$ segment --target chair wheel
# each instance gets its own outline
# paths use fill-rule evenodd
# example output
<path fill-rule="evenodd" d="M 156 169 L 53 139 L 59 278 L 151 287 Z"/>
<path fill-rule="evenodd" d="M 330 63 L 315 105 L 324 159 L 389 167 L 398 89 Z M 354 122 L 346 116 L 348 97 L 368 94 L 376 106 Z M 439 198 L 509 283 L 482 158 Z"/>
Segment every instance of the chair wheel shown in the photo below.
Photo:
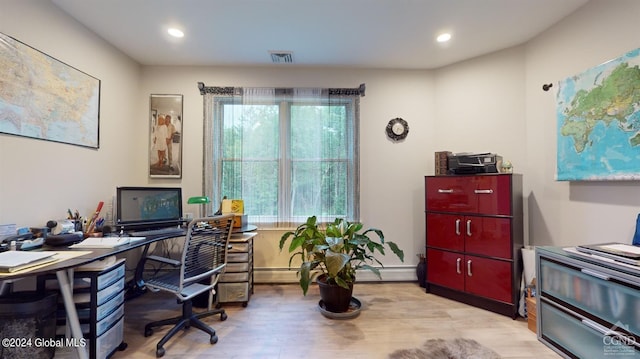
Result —
<path fill-rule="evenodd" d="M 165 352 L 165 349 L 163 348 L 157 348 L 156 353 L 156 357 L 159 357 L 157 358 L 164 356 Z"/>
<path fill-rule="evenodd" d="M 123 342 L 116 348 L 120 351 L 125 351 L 128 346 L 128 344 L 124 342 Z"/>
<path fill-rule="evenodd" d="M 210 344 L 216 344 L 218 341 L 218 336 L 216 335 L 212 335 L 210 338 Z"/>
<path fill-rule="evenodd" d="M 248 306 L 248 302 L 243 302 L 242 305 L 242 307 L 246 307 L 245 308 Z"/>
<path fill-rule="evenodd" d="M 145 328 L 144 335 L 146 337 L 148 337 L 152 335 L 153 334 L 153 330 L 150 328 Z"/>
<path fill-rule="evenodd" d="M 221 313 L 220 318 L 221 321 L 223 321 L 227 320 L 228 317 L 226 313 Z"/>

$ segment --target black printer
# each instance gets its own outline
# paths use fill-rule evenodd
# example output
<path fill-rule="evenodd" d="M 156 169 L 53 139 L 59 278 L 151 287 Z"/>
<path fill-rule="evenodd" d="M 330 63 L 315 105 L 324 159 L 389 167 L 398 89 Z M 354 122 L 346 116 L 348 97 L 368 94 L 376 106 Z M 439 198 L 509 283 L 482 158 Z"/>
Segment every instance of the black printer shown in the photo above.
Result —
<path fill-rule="evenodd" d="M 502 162 L 502 157 L 492 153 L 481 153 L 477 154 L 469 153 L 448 154 L 448 172 L 451 174 L 468 174 L 491 173 L 499 173 L 499 169 Z"/>

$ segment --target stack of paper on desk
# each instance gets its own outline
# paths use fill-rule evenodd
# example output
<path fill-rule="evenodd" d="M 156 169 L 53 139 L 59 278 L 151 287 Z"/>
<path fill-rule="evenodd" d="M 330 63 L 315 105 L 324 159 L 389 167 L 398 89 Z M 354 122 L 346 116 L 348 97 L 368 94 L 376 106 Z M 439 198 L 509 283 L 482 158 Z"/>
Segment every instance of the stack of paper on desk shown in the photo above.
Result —
<path fill-rule="evenodd" d="M 89 237 L 82 241 L 82 242 L 69 246 L 71 248 L 115 248 L 124 245 L 129 244 L 131 238 L 127 237 Z"/>
<path fill-rule="evenodd" d="M 0 272 L 13 272 L 46 263 L 55 261 L 57 259 L 53 256 L 57 253 L 53 251 L 41 251 L 37 252 L 21 251 L 8 251 L 0 253 Z"/>

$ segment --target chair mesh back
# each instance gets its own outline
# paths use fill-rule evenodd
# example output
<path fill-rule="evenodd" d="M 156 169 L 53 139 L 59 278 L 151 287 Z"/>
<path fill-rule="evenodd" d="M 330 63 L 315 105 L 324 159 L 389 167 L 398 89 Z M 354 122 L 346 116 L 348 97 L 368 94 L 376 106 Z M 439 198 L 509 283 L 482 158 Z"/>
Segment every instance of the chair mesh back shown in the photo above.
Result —
<path fill-rule="evenodd" d="M 232 229 L 233 215 L 224 215 L 193 220 L 189 225 L 185 246 L 183 262 L 184 267 L 183 279 L 184 283 L 199 279 L 197 277 L 209 272 L 216 271 L 226 263 L 226 255 L 229 236 Z"/>

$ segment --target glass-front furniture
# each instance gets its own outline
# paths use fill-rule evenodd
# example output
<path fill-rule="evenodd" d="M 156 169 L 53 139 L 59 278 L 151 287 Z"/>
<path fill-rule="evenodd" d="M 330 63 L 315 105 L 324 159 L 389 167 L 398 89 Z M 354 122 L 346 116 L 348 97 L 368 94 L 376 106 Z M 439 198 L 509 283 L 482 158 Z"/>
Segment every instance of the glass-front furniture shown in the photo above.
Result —
<path fill-rule="evenodd" d="M 538 280 L 537 321 L 538 339 L 566 358 L 640 358 L 640 268 L 600 259 L 596 256 L 581 254 L 572 248 L 538 247 L 536 251 L 536 263 Z"/>

